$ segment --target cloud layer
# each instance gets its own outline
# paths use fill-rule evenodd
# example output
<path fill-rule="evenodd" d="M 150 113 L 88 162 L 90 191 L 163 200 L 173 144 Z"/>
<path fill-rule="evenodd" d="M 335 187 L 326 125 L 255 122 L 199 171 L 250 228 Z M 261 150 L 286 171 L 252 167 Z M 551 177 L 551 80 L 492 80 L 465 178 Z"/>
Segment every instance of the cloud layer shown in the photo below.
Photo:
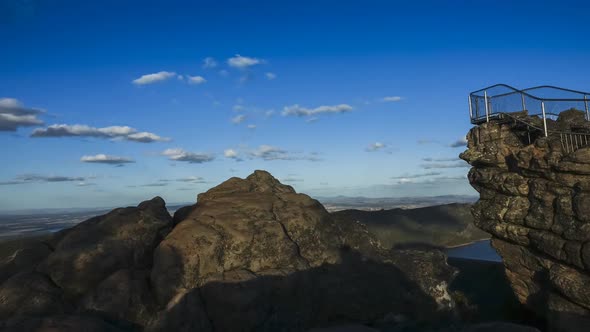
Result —
<path fill-rule="evenodd" d="M 239 69 L 243 69 L 256 65 L 260 64 L 264 62 L 264 60 L 260 59 L 242 56 L 238 54 L 237 54 L 233 57 L 228 59 L 227 62 L 230 67 L 239 68 Z"/>
<path fill-rule="evenodd" d="M 116 165 L 121 165 L 129 163 L 134 163 L 135 161 L 129 158 L 109 155 L 102 154 L 98 154 L 93 156 L 89 155 L 84 156 L 79 160 L 86 163 L 98 163 Z"/>
<path fill-rule="evenodd" d="M 37 116 L 43 112 L 42 110 L 24 107 L 17 99 L 11 98 L 0 98 L 0 131 L 16 131 L 18 127 L 33 126 L 41 125 L 44 123 Z"/>
<path fill-rule="evenodd" d="M 174 161 L 178 161 L 192 163 L 202 163 L 209 162 L 215 159 L 213 155 L 204 153 L 199 153 L 189 152 L 179 148 L 174 148 L 172 149 L 168 149 L 163 152 L 162 151 L 162 155 L 167 156 L 170 160 Z"/>
<path fill-rule="evenodd" d="M 312 116 L 324 113 L 343 113 L 352 111 L 353 107 L 347 104 L 343 104 L 327 106 L 320 106 L 312 109 L 299 106 L 298 104 L 293 105 L 284 107 L 283 112 L 282 111 L 283 116 L 294 116 L 303 117 Z"/>
<path fill-rule="evenodd" d="M 33 183 L 45 183 L 68 182 L 83 182 L 87 179 L 84 177 L 56 176 L 52 175 L 50 176 L 35 174 L 26 174 L 18 176 L 13 180 L 0 182 L 0 185 L 13 185 Z"/>
<path fill-rule="evenodd" d="M 140 85 L 146 85 L 155 83 L 167 80 L 176 76 L 176 72 L 161 71 L 160 72 L 149 74 L 143 75 L 140 77 L 132 81 L 133 84 Z"/>
<path fill-rule="evenodd" d="M 77 124 L 73 125 L 61 124 L 57 124 L 42 128 L 35 129 L 30 136 L 33 137 L 90 137 L 108 139 L 119 139 L 143 143 L 161 142 L 170 141 L 170 139 L 162 137 L 153 133 L 145 132 L 139 132 L 134 128 L 127 126 L 112 126 L 100 128 Z"/>

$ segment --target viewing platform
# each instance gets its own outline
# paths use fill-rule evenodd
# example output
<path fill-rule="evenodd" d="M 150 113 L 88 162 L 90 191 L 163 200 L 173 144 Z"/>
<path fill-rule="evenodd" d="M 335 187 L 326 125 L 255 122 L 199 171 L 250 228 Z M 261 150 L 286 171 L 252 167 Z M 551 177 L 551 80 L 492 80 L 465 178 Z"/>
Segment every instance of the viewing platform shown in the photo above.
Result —
<path fill-rule="evenodd" d="M 529 145 L 539 137 L 559 137 L 565 153 L 570 153 L 582 147 L 590 146 L 590 117 L 589 106 L 590 92 L 579 91 L 553 86 L 538 86 L 520 90 L 505 84 L 497 84 L 469 93 L 469 111 L 471 123 L 477 125 L 492 121 L 497 122 L 513 122 L 515 127 L 526 131 Z"/>

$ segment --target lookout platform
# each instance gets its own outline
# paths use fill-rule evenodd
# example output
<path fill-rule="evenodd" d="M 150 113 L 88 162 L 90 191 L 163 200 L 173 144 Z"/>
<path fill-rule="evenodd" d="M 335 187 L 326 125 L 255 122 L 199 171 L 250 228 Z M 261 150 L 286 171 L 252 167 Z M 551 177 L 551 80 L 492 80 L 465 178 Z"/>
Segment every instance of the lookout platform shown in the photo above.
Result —
<path fill-rule="evenodd" d="M 552 86 L 538 86 L 520 90 L 505 84 L 498 84 L 469 93 L 469 111 L 471 123 L 475 125 L 491 122 L 512 123 L 516 130 L 526 131 L 529 144 L 534 142 L 538 137 L 559 137 L 565 153 L 570 153 L 580 148 L 590 146 L 590 117 L 589 106 L 590 92 L 584 92 Z"/>

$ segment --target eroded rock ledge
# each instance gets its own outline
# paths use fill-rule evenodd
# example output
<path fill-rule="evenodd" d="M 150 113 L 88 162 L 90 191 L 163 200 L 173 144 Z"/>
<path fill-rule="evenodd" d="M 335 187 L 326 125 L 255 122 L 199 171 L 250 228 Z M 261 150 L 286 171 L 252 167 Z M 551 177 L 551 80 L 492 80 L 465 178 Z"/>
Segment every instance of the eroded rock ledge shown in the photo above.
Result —
<path fill-rule="evenodd" d="M 547 318 L 550 326 L 555 330 L 572 331 L 586 331 L 590 323 L 590 148 L 581 148 L 572 153 L 564 152 L 559 135 L 537 138 L 533 144 L 528 144 L 528 136 L 508 123 L 501 124 L 490 122 L 471 129 L 468 135 L 468 148 L 460 157 L 472 165 L 469 175 L 470 184 L 480 193 L 480 199 L 472 209 L 476 225 L 493 236 L 492 244 L 502 257 L 506 268 L 506 273 L 519 300 L 540 315 Z M 571 110 L 550 126 L 568 129 L 576 124 L 571 118 L 580 116 Z"/>

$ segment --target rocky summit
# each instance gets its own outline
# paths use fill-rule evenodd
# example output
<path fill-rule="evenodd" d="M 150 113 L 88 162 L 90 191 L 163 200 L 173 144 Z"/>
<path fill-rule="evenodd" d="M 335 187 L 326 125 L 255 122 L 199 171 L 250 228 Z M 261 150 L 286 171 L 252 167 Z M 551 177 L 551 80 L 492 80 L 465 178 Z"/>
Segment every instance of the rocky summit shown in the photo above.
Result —
<path fill-rule="evenodd" d="M 469 171 L 469 179 L 472 185 L 480 194 L 480 200 L 472 207 L 476 225 L 493 236 L 493 245 L 502 257 L 506 273 L 519 300 L 547 320 L 551 329 L 558 331 L 587 331 L 590 327 L 590 147 L 583 147 L 573 151 L 565 146 L 563 136 L 533 137 L 532 142 L 527 134 L 510 123 L 489 122 L 474 128 L 468 134 L 468 149 L 460 156 L 474 167 Z M 572 110 L 561 113 L 557 121 L 548 121 L 549 130 L 576 131 L 585 118 L 582 112 Z"/>
<path fill-rule="evenodd" d="M 455 304 L 447 288 L 455 274 L 440 251 L 386 250 L 357 222 L 335 221 L 319 202 L 282 184 L 265 171 L 256 171 L 245 179 L 232 178 L 200 195 L 196 204 L 179 209 L 172 218 L 167 211 L 164 201 L 158 197 L 133 207 L 115 209 L 107 214 L 89 219 L 72 228 L 61 231 L 46 240 L 26 244 L 0 264 L 0 328 L 5 331 L 303 331 L 355 324 L 419 330 L 448 324 L 455 319 Z"/>

